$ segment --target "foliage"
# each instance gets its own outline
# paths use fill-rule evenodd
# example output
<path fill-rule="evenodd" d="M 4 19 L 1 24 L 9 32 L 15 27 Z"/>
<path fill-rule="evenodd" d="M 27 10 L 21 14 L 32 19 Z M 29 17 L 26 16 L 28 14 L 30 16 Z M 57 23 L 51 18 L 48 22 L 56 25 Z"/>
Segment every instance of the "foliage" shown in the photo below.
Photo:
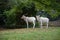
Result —
<path fill-rule="evenodd" d="M 6 17 L 5 21 L 5 25 L 11 26 L 20 25 L 21 25 L 21 19 L 20 18 L 22 15 L 27 13 L 29 16 L 29 13 L 31 17 L 32 14 L 32 12 L 34 16 L 35 10 L 35 6 L 33 2 L 26 0 L 27 1 L 19 0 L 9 0 L 8 3 L 9 1 L 8 5 L 9 3 L 8 7 L 9 5 L 10 9 L 4 10 L 4 14 Z"/>
<path fill-rule="evenodd" d="M 52 20 L 56 20 L 60 14 L 59 9 L 60 11 L 60 4 L 59 6 L 60 3 L 57 2 L 57 0 L 35 0 L 36 10 L 43 10 L 45 11 L 43 12 L 48 12 L 46 13 L 45 14 L 49 13 L 48 14 L 49 17 L 50 15 L 49 19 Z M 56 12 L 51 11 L 54 10 Z"/>
<path fill-rule="evenodd" d="M 3 13 L 5 9 L 6 10 L 8 8 L 7 5 L 8 1 L 7 3 L 8 0 L 0 0 L 0 25 L 4 25 L 6 23 L 4 21 L 5 17 Z"/>
<path fill-rule="evenodd" d="M 5 25 L 12 25 L 10 26 L 15 25 L 16 25 L 16 12 L 17 8 L 15 7 L 9 10 L 10 11 L 5 11 L 4 13 L 6 17 L 5 21 Z"/>
<path fill-rule="evenodd" d="M 41 11 L 44 10 L 43 13 L 41 13 L 40 15 L 48 17 L 49 19 L 54 21 L 54 20 L 60 19 L 59 17 L 60 17 L 60 1 L 59 0 L 0 0 L 0 9 L 1 11 L 0 11 L 0 14 L 2 14 L 2 16 L 0 16 L 0 19 L 2 19 L 3 21 L 0 20 L 1 24 L 4 24 L 4 23 L 8 25 L 17 25 L 18 24 L 18 25 L 21 25 L 21 23 L 24 24 L 24 22 L 23 23 L 21 22 L 22 20 L 21 20 L 21 16 L 24 14 L 24 15 L 26 15 L 26 16 L 36 16 L 36 15 L 38 11 Z M 5 19 L 5 22 L 4 22 Z M 4 18 L 3 17 L 4 17 Z M 3 19 L 2 18 L 3 18 Z"/>

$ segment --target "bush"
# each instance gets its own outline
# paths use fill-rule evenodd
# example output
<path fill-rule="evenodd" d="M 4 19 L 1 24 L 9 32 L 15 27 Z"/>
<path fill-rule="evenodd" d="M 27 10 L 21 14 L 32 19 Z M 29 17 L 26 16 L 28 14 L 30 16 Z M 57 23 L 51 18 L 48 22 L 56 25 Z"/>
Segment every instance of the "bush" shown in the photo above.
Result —
<path fill-rule="evenodd" d="M 4 14 L 6 16 L 5 24 L 7 27 L 12 27 L 13 28 L 12 26 L 15 26 L 15 27 L 18 26 L 18 27 L 26 27 L 25 22 L 21 20 L 21 17 L 23 14 L 27 14 L 28 16 L 32 16 L 35 15 L 35 4 L 33 2 L 30 2 L 30 1 L 25 1 L 25 2 L 22 2 L 22 0 L 15 0 L 15 1 L 9 0 L 9 2 L 10 4 L 9 5 L 10 5 L 10 9 L 5 11 L 4 11 Z M 24 25 L 24 26 L 21 26 L 21 25 Z M 11 4 L 12 2 L 13 4 Z M 15 1 L 17 1 L 15 2 Z M 16 2 L 18 2 L 16 3 Z M 29 15 L 30 14 L 30 15 Z"/>
<path fill-rule="evenodd" d="M 13 8 L 8 11 L 5 11 L 4 13 L 6 17 L 5 24 L 5 25 L 12 26 L 16 25 L 16 7 Z"/>

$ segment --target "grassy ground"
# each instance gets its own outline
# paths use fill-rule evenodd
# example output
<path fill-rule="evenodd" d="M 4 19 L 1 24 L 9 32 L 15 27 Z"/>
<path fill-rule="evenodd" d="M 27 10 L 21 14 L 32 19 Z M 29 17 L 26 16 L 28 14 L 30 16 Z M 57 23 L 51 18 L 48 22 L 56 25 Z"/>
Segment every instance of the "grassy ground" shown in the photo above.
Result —
<path fill-rule="evenodd" d="M 2 30 L 0 32 L 0 40 L 60 40 L 60 27 L 51 27 L 47 29 L 34 28 L 36 29 L 28 28 L 30 29 L 23 28 L 25 29 L 14 29 Z"/>

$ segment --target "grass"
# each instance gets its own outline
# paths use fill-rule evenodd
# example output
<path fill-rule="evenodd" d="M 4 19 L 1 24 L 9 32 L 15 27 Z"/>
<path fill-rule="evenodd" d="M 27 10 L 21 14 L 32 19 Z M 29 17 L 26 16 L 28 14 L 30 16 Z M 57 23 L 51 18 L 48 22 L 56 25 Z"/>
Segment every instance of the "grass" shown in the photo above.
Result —
<path fill-rule="evenodd" d="M 34 28 L 36 29 L 28 28 L 30 29 L 23 28 L 25 29 L 14 29 L 2 30 L 0 32 L 0 40 L 60 40 L 60 27 L 51 27 L 47 29 Z"/>

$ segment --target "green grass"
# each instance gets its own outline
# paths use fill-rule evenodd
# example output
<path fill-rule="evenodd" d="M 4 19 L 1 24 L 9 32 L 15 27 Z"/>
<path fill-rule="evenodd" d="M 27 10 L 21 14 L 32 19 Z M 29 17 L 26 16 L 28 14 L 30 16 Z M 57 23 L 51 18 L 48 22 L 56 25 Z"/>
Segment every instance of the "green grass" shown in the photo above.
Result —
<path fill-rule="evenodd" d="M 51 27 L 47 29 L 34 28 L 36 29 L 28 28 L 30 29 L 23 28 L 25 29 L 14 29 L 2 30 L 0 32 L 0 40 L 60 40 L 60 27 Z"/>

